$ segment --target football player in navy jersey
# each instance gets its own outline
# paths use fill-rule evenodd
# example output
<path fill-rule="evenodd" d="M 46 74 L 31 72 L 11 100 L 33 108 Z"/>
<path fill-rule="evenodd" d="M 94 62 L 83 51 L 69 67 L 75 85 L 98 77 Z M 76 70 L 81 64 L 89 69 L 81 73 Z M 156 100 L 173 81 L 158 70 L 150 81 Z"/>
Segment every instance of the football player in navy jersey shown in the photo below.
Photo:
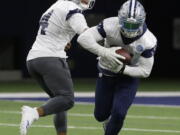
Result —
<path fill-rule="evenodd" d="M 30 74 L 33 78 L 35 78 L 42 88 L 50 97 L 48 101 L 44 105 L 34 108 L 27 106 L 22 106 L 22 117 L 20 127 L 20 131 L 21 135 L 27 135 L 27 129 L 31 126 L 33 122 L 41 117 L 54 114 L 54 124 L 58 135 L 66 135 L 67 129 L 67 120 L 66 111 L 73 107 L 74 101 L 74 95 L 72 79 L 66 59 L 67 58 L 65 50 L 69 48 L 69 44 L 72 38 L 77 34 L 79 35 L 89 28 L 87 25 L 84 15 L 82 14 L 83 10 L 91 9 L 96 1 L 94 0 L 58 0 L 43 14 L 40 20 L 40 25 L 38 33 L 35 41 L 31 49 L 28 54 L 27 59 L 27 67 Z M 93 52 L 99 56 L 104 57 L 109 60 L 111 65 L 115 65 L 120 62 L 117 58 L 124 58 L 114 52 L 113 52 L 111 48 L 107 48 L 100 46 L 89 47 L 94 50 Z"/>
<path fill-rule="evenodd" d="M 94 114 L 96 119 L 100 122 L 104 122 L 105 131 L 105 135 L 117 135 L 122 128 L 124 120 L 126 116 L 127 112 L 133 101 L 135 97 L 138 88 L 139 82 L 139 78 L 146 78 L 150 75 L 154 62 L 154 54 L 156 49 L 157 41 L 156 37 L 150 32 L 145 23 L 146 15 L 143 5 L 139 1 L 135 0 L 127 0 L 121 7 L 118 13 L 118 17 L 111 17 L 103 20 L 100 24 L 89 29 L 79 36 L 78 41 L 83 47 L 90 50 L 89 45 L 94 46 L 100 45 L 97 42 L 104 40 L 104 47 L 110 48 L 113 46 L 120 47 L 124 49 L 129 52 L 132 56 L 129 66 L 122 62 L 115 64 L 110 64 L 110 62 L 107 58 L 101 57 L 99 58 L 98 65 L 99 75 L 97 79 L 95 98 L 95 107 Z"/>

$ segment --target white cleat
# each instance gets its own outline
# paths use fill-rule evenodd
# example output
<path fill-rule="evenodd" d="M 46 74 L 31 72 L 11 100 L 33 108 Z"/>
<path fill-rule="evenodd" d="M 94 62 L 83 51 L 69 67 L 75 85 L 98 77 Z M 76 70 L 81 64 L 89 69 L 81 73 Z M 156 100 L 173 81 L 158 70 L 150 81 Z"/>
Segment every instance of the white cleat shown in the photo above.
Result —
<path fill-rule="evenodd" d="M 34 108 L 29 107 L 27 106 L 23 106 L 22 109 L 22 117 L 20 125 L 20 134 L 22 135 L 26 135 L 27 134 L 27 130 L 31 125 L 34 121 L 39 119 L 39 116 L 37 110 Z"/>

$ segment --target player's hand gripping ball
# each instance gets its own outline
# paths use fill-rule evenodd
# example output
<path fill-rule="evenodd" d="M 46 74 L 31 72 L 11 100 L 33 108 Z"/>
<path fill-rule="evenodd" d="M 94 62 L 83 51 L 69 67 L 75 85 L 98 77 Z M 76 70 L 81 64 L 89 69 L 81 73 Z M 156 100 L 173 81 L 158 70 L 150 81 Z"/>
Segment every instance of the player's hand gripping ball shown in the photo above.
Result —
<path fill-rule="evenodd" d="M 115 51 L 116 53 L 121 55 L 125 57 L 125 60 L 121 60 L 123 63 L 129 65 L 131 61 L 132 57 L 132 55 L 126 50 L 122 48 L 120 49 L 119 49 Z"/>

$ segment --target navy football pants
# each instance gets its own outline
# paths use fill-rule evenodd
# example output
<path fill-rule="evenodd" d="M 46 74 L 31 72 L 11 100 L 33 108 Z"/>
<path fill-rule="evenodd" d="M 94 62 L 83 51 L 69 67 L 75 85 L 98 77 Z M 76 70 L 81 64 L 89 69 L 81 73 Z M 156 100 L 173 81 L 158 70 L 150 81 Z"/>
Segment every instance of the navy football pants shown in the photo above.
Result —
<path fill-rule="evenodd" d="M 105 135 L 117 135 L 118 133 L 121 129 L 123 125 L 124 120 L 128 110 L 132 103 L 135 97 L 139 82 L 139 80 L 135 78 L 133 78 L 126 76 L 111 77 L 105 76 L 103 75 L 102 77 L 98 77 L 96 86 L 95 101 L 95 107 L 94 114 L 97 121 L 101 122 L 109 118 L 110 116 L 110 119 L 106 127 Z"/>

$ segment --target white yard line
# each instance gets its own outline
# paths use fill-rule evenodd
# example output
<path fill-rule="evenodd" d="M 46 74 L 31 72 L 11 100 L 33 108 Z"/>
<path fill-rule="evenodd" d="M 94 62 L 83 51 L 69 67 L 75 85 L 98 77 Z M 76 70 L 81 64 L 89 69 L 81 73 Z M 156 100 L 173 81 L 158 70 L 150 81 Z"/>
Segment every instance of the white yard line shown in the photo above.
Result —
<path fill-rule="evenodd" d="M 152 116 L 138 115 L 127 115 L 127 118 L 134 119 L 151 119 L 166 120 L 180 120 L 180 117 L 164 117 L 160 116 L 162 117 L 158 116 Z M 93 114 L 87 114 L 73 113 L 68 113 L 69 116 L 86 117 L 94 117 Z"/>
<path fill-rule="evenodd" d="M 21 93 L 18 92 L 14 93 L 0 93 L 0 98 L 7 98 L 7 97 L 11 98 L 15 97 L 13 98 L 30 98 L 32 97 L 37 98 L 42 97 L 40 98 L 44 97 L 48 97 L 48 95 L 44 93 L 40 92 L 33 92 Z M 180 96 L 180 92 L 174 91 L 165 92 L 161 92 L 155 91 L 157 92 L 137 92 L 136 96 L 139 97 L 175 97 Z M 93 92 L 75 92 L 75 97 L 94 97 L 95 93 Z"/>
<path fill-rule="evenodd" d="M 124 128 L 121 130 L 127 131 L 131 131 L 144 132 L 155 132 L 168 133 L 178 133 L 179 135 L 180 131 L 178 130 L 159 130 L 149 129 L 145 129 L 131 128 Z"/>
<path fill-rule="evenodd" d="M 155 129 L 157 130 L 151 129 L 146 129 L 130 128 L 124 128 L 121 130 L 128 131 L 143 132 L 154 132 L 169 133 L 178 133 L 179 135 L 180 131 L 178 130 L 165 130 Z M 68 126 L 69 129 L 85 130 L 102 130 L 102 127 L 88 127 L 90 126 L 86 127 L 82 127 L 78 126 L 80 127 L 74 126 Z M 32 125 L 33 128 L 54 128 L 54 126 L 50 125 Z M 19 127 L 19 124 L 14 124 L 4 123 L 0 123 L 0 126 L 11 127 Z"/>
<path fill-rule="evenodd" d="M 158 105 L 154 104 L 134 104 L 134 102 L 132 106 L 138 107 L 142 107 L 155 108 L 165 108 L 163 107 L 168 108 L 175 108 L 179 109 L 180 107 L 179 105 L 160 105 L 156 104 Z M 10 102 L 18 102 L 26 104 L 26 103 L 30 104 L 29 103 L 35 104 L 33 103 L 41 103 L 45 101 L 33 101 L 19 100 L 14 100 Z M 88 102 L 75 102 L 76 105 L 87 105 L 85 106 L 90 105 L 90 106 L 94 105 L 94 103 Z"/>
<path fill-rule="evenodd" d="M 176 97 L 180 96 L 180 92 L 174 91 L 167 91 L 165 92 L 161 91 L 163 92 L 159 91 L 154 91 L 156 92 L 137 92 L 136 96 L 139 97 Z"/>
<path fill-rule="evenodd" d="M 152 119 L 157 120 L 155 119 L 162 120 L 180 120 L 180 117 L 167 117 L 153 116 L 145 116 L 131 115 L 127 115 L 127 118 L 138 119 Z"/>
<path fill-rule="evenodd" d="M 22 112 L 18 111 L 10 111 L 2 110 L 4 111 L 0 111 L 1 114 L 20 114 Z"/>
<path fill-rule="evenodd" d="M 164 117 L 160 116 L 162 117 L 158 116 L 152 116 L 138 115 L 128 115 L 125 117 L 132 119 L 151 119 L 166 120 L 180 120 L 180 117 Z M 69 116 L 86 117 L 95 117 L 91 114 L 87 114 L 73 113 L 68 113 Z"/>
<path fill-rule="evenodd" d="M 165 117 L 159 116 L 151 116 L 147 115 L 149 116 L 141 115 L 127 115 L 127 118 L 134 119 L 151 119 L 166 120 L 180 120 L 180 117 L 167 117 L 163 116 Z M 80 117 L 94 117 L 93 114 L 89 114 L 75 113 L 68 113 L 69 116 Z M 22 112 L 18 111 L 0 111 L 1 114 L 19 114 Z"/>
<path fill-rule="evenodd" d="M 68 128 L 73 129 L 88 129 L 93 130 L 100 129 L 102 128 L 94 127 L 82 127 L 72 126 L 68 126 Z M 54 128 L 54 126 L 52 125 L 33 125 L 30 127 L 37 128 Z M 0 123 L 0 126 L 4 126 L 13 127 L 19 127 L 19 124 L 14 124 L 4 123 Z"/>
<path fill-rule="evenodd" d="M 180 107 L 179 105 L 163 105 L 149 104 L 133 104 L 134 107 L 145 107 L 152 108 L 150 107 L 155 108 L 175 108 L 179 109 Z"/>

